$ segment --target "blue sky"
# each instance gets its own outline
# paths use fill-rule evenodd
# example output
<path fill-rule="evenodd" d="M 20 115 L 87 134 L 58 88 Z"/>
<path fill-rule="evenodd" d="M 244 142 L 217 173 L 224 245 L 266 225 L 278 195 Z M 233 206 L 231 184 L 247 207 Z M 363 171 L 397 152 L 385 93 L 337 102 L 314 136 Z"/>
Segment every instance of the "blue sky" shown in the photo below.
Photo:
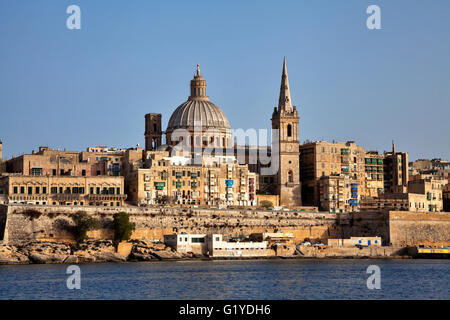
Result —
<path fill-rule="evenodd" d="M 88 146 L 131 147 L 144 142 L 144 114 L 151 112 L 163 113 L 163 128 L 175 108 L 187 99 L 190 82 L 198 62 L 207 81 L 209 98 L 225 112 L 233 128 L 270 128 L 270 116 L 278 100 L 283 56 L 287 57 L 292 100 L 300 112 L 300 140 L 355 141 L 366 149 L 382 151 L 391 149 L 391 141 L 395 139 L 397 150 L 409 152 L 410 159 L 439 157 L 450 159 L 450 1 L 380 1 L 376 0 L 316 1 L 105 1 L 1 0 L 0 6 L 0 137 L 4 143 L 4 155 L 8 157 L 36 149 L 41 145 L 70 150 L 83 150 Z M 66 25 L 66 8 L 72 4 L 80 5 L 82 18 L 81 30 L 67 30 Z M 372 4 L 380 5 L 382 30 L 368 30 L 366 26 L 366 8 Z"/>

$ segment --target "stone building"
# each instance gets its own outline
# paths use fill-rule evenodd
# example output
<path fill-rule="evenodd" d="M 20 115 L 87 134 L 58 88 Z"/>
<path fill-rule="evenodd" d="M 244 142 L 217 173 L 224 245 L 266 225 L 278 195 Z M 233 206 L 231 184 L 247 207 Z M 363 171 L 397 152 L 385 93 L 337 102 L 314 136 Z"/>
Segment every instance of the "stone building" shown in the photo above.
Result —
<path fill-rule="evenodd" d="M 366 185 L 365 196 L 372 197 L 378 197 L 379 194 L 384 192 L 384 158 L 385 158 L 383 154 L 379 154 L 375 151 L 367 151 L 365 157 L 365 181 Z"/>
<path fill-rule="evenodd" d="M 324 176 L 319 179 L 319 204 L 321 209 L 333 213 L 339 213 L 359 211 L 359 204 L 360 200 L 358 179 L 357 181 L 344 174 L 333 174 L 328 176 Z"/>
<path fill-rule="evenodd" d="M 320 141 L 316 142 L 309 142 L 300 146 L 300 180 L 302 184 L 302 197 L 304 205 L 320 206 L 320 202 L 319 181 L 321 177 L 343 174 L 356 181 L 359 186 L 359 193 L 365 196 L 365 160 L 366 150 L 359 146 L 354 141 L 342 142 L 333 142 Z"/>
<path fill-rule="evenodd" d="M 9 173 L 19 173 L 24 175 L 43 176 L 90 176 L 107 175 L 107 167 L 104 161 L 96 161 L 93 159 L 80 160 L 79 152 L 54 150 L 47 147 L 39 147 L 39 151 L 29 154 L 25 154 L 11 159 L 6 162 L 6 171 Z"/>
<path fill-rule="evenodd" d="M 43 205 L 98 206 L 122 206 L 126 198 L 124 191 L 124 177 L 98 176 L 91 177 L 75 176 L 40 176 L 16 174 L 7 174 L 0 176 L 0 194 L 3 194 L 6 199 L 6 203 L 15 204 L 13 203 Z"/>
<path fill-rule="evenodd" d="M 450 162 L 445 160 L 439 159 L 430 159 L 432 160 L 424 159 L 420 159 L 409 163 L 409 176 L 414 175 L 423 174 L 432 175 L 437 178 L 444 179 L 450 179 Z"/>
<path fill-rule="evenodd" d="M 393 142 L 391 152 L 384 152 L 384 192 L 399 193 L 403 193 L 407 192 L 408 186 L 409 177 L 408 164 L 408 154 L 404 152 L 396 152 L 395 145 Z"/>
<path fill-rule="evenodd" d="M 120 149 L 104 147 L 88 147 L 86 151 L 81 152 L 79 155 L 79 159 L 81 163 L 87 163 L 93 166 L 101 168 L 100 173 L 104 173 L 102 175 L 117 176 L 121 175 L 123 157 L 127 150 L 125 149 Z"/>
<path fill-rule="evenodd" d="M 137 168 L 126 177 L 126 183 L 130 201 L 139 205 L 166 204 L 219 206 L 220 205 L 256 206 L 257 175 L 249 171 L 247 165 L 240 165 L 234 157 L 203 157 L 201 165 L 194 163 L 192 158 L 177 156 L 169 156 L 169 152 L 163 151 L 147 152 L 146 167 Z"/>
<path fill-rule="evenodd" d="M 420 175 L 416 175 L 411 177 L 411 179 L 408 183 L 408 193 L 425 195 L 426 197 L 420 206 L 428 211 L 444 211 L 443 204 L 443 191 L 448 183 L 448 179 L 438 179 L 431 175 L 426 176 Z M 411 206 L 411 211 L 415 211 L 417 206 L 415 203 L 414 206 Z"/>
<path fill-rule="evenodd" d="M 394 144 L 392 152 L 384 152 L 382 155 L 375 151 L 367 151 L 352 141 L 344 142 L 333 142 L 320 141 L 316 142 L 309 142 L 300 146 L 300 159 L 301 173 L 300 178 L 302 185 L 302 196 L 304 204 L 319 206 L 324 205 L 321 209 L 332 207 L 335 204 L 325 204 L 324 199 L 320 200 L 320 178 L 324 177 L 343 174 L 353 180 L 358 186 L 358 193 L 360 200 L 364 198 L 368 198 L 364 205 L 366 207 L 383 193 L 393 193 L 397 194 L 406 193 L 408 188 L 408 168 L 404 165 L 408 160 L 408 154 L 403 152 L 396 152 Z M 352 209 L 359 208 L 356 205 Z"/>

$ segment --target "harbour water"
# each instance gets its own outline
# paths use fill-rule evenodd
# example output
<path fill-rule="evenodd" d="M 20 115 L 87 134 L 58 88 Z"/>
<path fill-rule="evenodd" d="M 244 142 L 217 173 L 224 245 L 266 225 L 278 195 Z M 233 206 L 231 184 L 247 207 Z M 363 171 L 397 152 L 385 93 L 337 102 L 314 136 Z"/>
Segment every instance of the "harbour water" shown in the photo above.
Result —
<path fill-rule="evenodd" d="M 0 266 L 0 299 L 187 299 L 355 299 L 450 299 L 450 260 L 368 260 L 364 259 L 336 260 L 317 259 L 315 260 L 266 260 L 244 261 L 186 261 L 168 262 L 80 264 L 81 276 L 81 289 L 68 289 L 66 283 L 68 276 L 66 272 L 68 265 L 30 265 Z M 381 273 L 381 289 L 368 290 L 367 281 L 371 274 L 367 274 L 367 268 L 371 265 L 379 266 Z"/>

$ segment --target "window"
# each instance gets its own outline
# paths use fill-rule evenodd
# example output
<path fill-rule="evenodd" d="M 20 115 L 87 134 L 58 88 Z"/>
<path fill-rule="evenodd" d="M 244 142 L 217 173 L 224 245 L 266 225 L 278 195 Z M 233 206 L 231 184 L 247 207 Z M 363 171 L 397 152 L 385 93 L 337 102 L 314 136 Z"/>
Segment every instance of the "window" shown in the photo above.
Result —
<path fill-rule="evenodd" d="M 287 136 L 290 137 L 292 136 L 292 128 L 291 124 L 288 124 L 287 129 Z"/>
<path fill-rule="evenodd" d="M 40 194 L 40 187 L 36 187 L 35 189 L 35 193 L 38 194 Z"/>
<path fill-rule="evenodd" d="M 18 193 L 18 187 L 16 186 L 14 187 L 13 188 L 13 193 L 16 194 Z"/>
<path fill-rule="evenodd" d="M 120 193 L 120 187 L 117 187 L 116 190 L 116 194 L 119 195 Z"/>
<path fill-rule="evenodd" d="M 205 238 L 204 237 L 202 238 L 194 238 L 194 237 L 191 239 L 192 243 L 203 243 L 205 242 Z"/>
<path fill-rule="evenodd" d="M 57 187 L 51 187 L 51 192 L 52 194 L 56 194 L 57 192 Z"/>
<path fill-rule="evenodd" d="M 32 187 L 28 187 L 28 195 L 31 195 L 32 193 Z"/>
<path fill-rule="evenodd" d="M 290 171 L 288 173 L 288 182 L 293 183 L 294 181 L 293 177 L 293 173 L 294 172 Z"/>
<path fill-rule="evenodd" d="M 41 176 L 42 174 L 42 168 L 32 168 L 31 170 L 31 174 L 34 176 Z"/>
<path fill-rule="evenodd" d="M 47 187 L 43 187 L 43 191 L 42 192 L 43 194 L 47 194 Z"/>
<path fill-rule="evenodd" d="M 56 169 L 53 169 L 52 171 L 52 175 L 55 176 L 56 176 L 57 172 Z"/>
<path fill-rule="evenodd" d="M 90 192 L 88 193 L 93 194 L 94 194 L 94 188 L 92 187 L 90 187 Z"/>
<path fill-rule="evenodd" d="M 86 170 L 83 169 L 82 172 L 82 176 L 86 176 Z"/>

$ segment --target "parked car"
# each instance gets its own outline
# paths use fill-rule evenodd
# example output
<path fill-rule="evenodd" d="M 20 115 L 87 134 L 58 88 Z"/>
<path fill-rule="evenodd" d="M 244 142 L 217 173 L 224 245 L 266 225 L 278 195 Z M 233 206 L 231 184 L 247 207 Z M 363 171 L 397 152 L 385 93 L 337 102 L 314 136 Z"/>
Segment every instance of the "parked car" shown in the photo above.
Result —
<path fill-rule="evenodd" d="M 306 246 L 311 246 L 311 243 L 308 241 L 304 241 L 306 242 L 303 242 L 299 245 Z"/>

